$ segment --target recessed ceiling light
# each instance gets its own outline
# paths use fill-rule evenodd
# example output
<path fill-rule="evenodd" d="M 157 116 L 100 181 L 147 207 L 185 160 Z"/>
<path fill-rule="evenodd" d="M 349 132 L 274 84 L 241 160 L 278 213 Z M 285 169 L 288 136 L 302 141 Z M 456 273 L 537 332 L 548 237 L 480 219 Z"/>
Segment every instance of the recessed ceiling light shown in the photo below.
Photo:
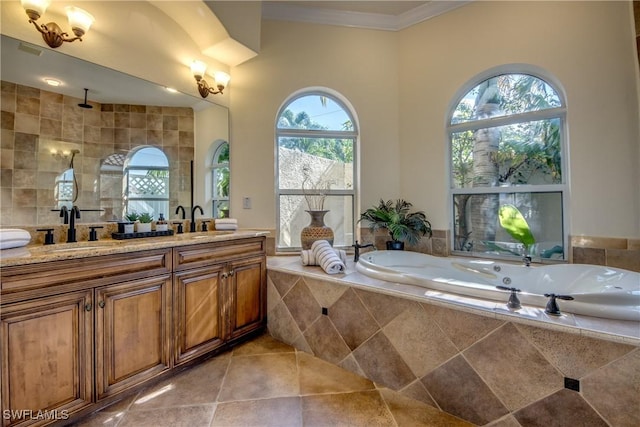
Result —
<path fill-rule="evenodd" d="M 59 81 L 55 79 L 49 78 L 45 78 L 44 80 L 48 85 L 56 87 L 61 85 L 62 83 Z"/>
<path fill-rule="evenodd" d="M 169 92 L 172 93 L 177 93 L 178 91 L 176 89 L 169 87 L 164 88 Z"/>

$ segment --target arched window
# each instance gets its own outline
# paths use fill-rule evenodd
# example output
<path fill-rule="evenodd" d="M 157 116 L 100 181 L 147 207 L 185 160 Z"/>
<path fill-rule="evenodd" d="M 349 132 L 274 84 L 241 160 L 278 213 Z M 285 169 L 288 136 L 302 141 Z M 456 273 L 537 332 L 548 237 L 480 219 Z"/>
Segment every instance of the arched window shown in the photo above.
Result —
<path fill-rule="evenodd" d="M 212 186 L 211 190 L 212 200 L 212 211 L 215 218 L 228 218 L 230 214 L 229 212 L 230 206 L 229 194 L 230 174 L 229 166 L 230 162 L 229 143 L 222 141 L 218 143 L 211 160 L 211 180 Z"/>
<path fill-rule="evenodd" d="M 277 250 L 297 250 L 301 248 L 300 231 L 311 222 L 306 210 L 327 210 L 324 223 L 334 230 L 334 247 L 352 246 L 354 229 L 354 215 L 356 204 L 356 160 L 358 131 L 354 115 L 338 95 L 325 91 L 308 90 L 292 95 L 279 110 L 276 123 L 276 150 L 277 156 L 276 187 L 277 197 L 276 202 L 278 218 L 277 227 Z"/>
<path fill-rule="evenodd" d="M 149 213 L 157 220 L 161 212 L 165 218 L 169 218 L 169 164 L 166 155 L 159 148 L 144 146 L 132 150 L 125 161 L 123 172 L 123 193 L 124 207 L 123 216 L 127 213 Z"/>
<path fill-rule="evenodd" d="M 454 228 L 452 245 L 454 251 L 471 252 L 478 255 L 565 259 L 566 248 L 565 229 L 567 187 L 565 174 L 566 142 L 565 122 L 566 108 L 561 93 L 550 83 L 531 73 L 494 73 L 462 90 L 451 111 L 448 129 L 450 138 L 451 203 Z"/>

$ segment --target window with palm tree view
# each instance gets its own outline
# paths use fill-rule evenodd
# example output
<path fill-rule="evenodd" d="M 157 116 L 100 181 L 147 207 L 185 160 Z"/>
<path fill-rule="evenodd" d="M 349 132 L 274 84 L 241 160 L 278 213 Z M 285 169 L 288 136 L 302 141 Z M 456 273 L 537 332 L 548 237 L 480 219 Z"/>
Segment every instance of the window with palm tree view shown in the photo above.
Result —
<path fill-rule="evenodd" d="M 339 247 L 349 246 L 353 243 L 354 217 L 356 198 L 354 159 L 356 151 L 357 132 L 352 113 L 338 98 L 328 93 L 312 91 L 295 95 L 285 103 L 279 112 L 276 125 L 277 169 L 276 177 L 278 225 L 277 236 L 278 250 L 295 250 L 301 248 L 300 235 L 302 228 L 310 224 L 310 216 L 306 211 L 321 210 L 327 211 L 323 221 L 334 231 L 334 246 Z"/>
<path fill-rule="evenodd" d="M 499 74 L 482 81 L 461 97 L 452 110 L 448 128 L 450 139 L 451 200 L 454 226 L 453 251 L 472 252 L 477 255 L 500 256 L 528 256 L 545 259 L 565 259 L 564 209 L 566 193 L 566 183 L 564 173 L 565 133 L 564 128 L 565 106 L 558 91 L 548 82 L 530 74 Z"/>
<path fill-rule="evenodd" d="M 214 152 L 211 164 L 212 188 L 212 211 L 215 218 L 228 218 L 230 213 L 229 208 L 230 204 L 229 195 L 230 171 L 229 166 L 230 159 L 229 154 L 229 144 L 226 142 L 221 142 Z"/>

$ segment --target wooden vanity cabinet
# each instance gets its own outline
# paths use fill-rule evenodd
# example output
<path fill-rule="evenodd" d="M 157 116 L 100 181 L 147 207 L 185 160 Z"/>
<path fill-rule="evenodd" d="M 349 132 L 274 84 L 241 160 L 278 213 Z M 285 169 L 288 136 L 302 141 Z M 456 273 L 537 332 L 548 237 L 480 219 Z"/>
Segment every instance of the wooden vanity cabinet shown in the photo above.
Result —
<path fill-rule="evenodd" d="M 146 382 L 198 358 L 230 347 L 248 335 L 266 326 L 266 268 L 265 237 L 261 236 L 169 248 L 4 267 L 0 279 L 0 321 L 1 401 L 2 425 L 44 425 L 69 416 L 87 414 L 95 407 L 117 399 L 116 395 L 141 387 Z M 47 411 L 47 418 L 33 419 L 39 411 Z M 10 418 L 11 411 L 23 414 L 22 419 Z"/>
<path fill-rule="evenodd" d="M 43 425 L 65 419 L 78 412 L 86 412 L 98 400 L 143 382 L 170 368 L 171 282 L 171 249 L 111 255 L 3 268 L 0 280 L 1 301 L 0 310 L 0 353 L 2 381 L 2 425 Z"/>
<path fill-rule="evenodd" d="M 95 290 L 96 348 L 96 397 L 98 401 L 154 377 L 171 368 L 171 275 L 165 275 L 135 280 L 99 288 Z"/>
<path fill-rule="evenodd" d="M 174 248 L 174 309 L 175 363 L 178 365 L 215 350 L 252 332 L 266 326 L 266 272 L 265 237 L 258 237 L 224 242 L 194 245 Z"/>
<path fill-rule="evenodd" d="M 49 417 L 63 419 L 70 414 L 90 406 L 94 400 L 93 383 L 93 291 L 87 290 L 73 292 L 2 306 L 0 315 L 2 343 L 0 352 L 2 356 L 2 425 L 30 424 L 38 421 L 38 410 L 47 410 Z"/>

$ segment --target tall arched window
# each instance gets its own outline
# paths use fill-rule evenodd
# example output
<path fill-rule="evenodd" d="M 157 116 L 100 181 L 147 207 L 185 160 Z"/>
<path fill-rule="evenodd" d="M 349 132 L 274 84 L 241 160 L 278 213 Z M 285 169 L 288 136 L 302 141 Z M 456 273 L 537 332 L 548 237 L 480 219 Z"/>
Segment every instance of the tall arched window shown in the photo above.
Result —
<path fill-rule="evenodd" d="M 451 202 L 454 230 L 452 243 L 454 251 L 471 252 L 477 255 L 506 256 L 564 259 L 566 251 L 565 212 L 567 190 L 565 160 L 566 156 L 565 103 L 560 93 L 552 84 L 531 73 L 494 73 L 462 90 L 451 111 L 448 129 L 450 137 Z"/>
<path fill-rule="evenodd" d="M 229 196 L 230 172 L 229 166 L 230 162 L 229 143 L 222 141 L 217 144 L 211 160 L 211 180 L 212 186 L 211 190 L 212 198 L 212 212 L 215 218 L 229 218 L 230 203 Z"/>
<path fill-rule="evenodd" d="M 278 112 L 276 126 L 277 179 L 276 188 L 276 201 L 278 218 L 277 250 L 297 250 L 301 248 L 300 231 L 311 222 L 306 210 L 328 210 L 324 222 L 334 230 L 334 247 L 352 246 L 354 229 L 354 215 L 356 204 L 356 160 L 358 131 L 354 115 L 343 100 L 328 91 L 309 90 L 298 93 L 290 97 Z"/>
<path fill-rule="evenodd" d="M 142 213 L 150 213 L 156 220 L 161 212 L 165 218 L 169 217 L 169 162 L 163 151 L 154 147 L 144 146 L 132 150 L 127 157 L 124 164 L 123 185 L 124 214 L 133 212 Z"/>

